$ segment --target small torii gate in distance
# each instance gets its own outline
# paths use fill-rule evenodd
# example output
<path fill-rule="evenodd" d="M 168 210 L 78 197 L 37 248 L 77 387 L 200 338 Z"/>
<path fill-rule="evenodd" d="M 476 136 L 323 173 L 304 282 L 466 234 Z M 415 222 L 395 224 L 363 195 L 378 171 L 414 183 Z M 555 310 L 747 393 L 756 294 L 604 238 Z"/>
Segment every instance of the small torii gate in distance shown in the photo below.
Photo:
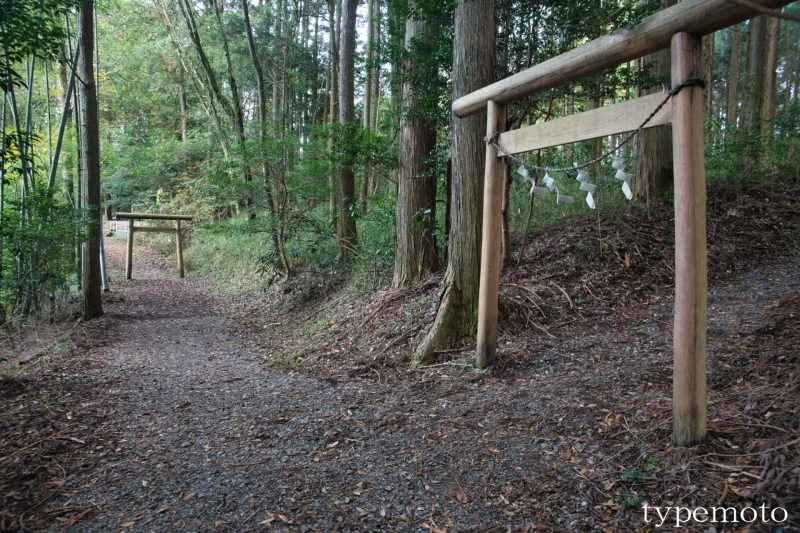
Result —
<path fill-rule="evenodd" d="M 176 251 L 179 274 L 180 279 L 184 277 L 184 269 L 182 239 L 181 221 L 191 221 L 193 217 L 184 215 L 153 214 L 149 213 L 128 213 L 118 212 L 114 218 L 128 220 L 127 252 L 126 255 L 126 279 L 132 279 L 133 237 L 135 232 L 151 232 L 174 233 L 176 242 Z M 138 219 L 141 220 L 171 220 L 175 222 L 175 228 L 155 227 L 134 227 L 134 221 Z"/>
<path fill-rule="evenodd" d="M 653 95 L 504 133 L 507 105 L 518 99 L 559 86 L 671 46 L 671 79 L 673 88 L 692 77 L 702 78 L 702 36 L 761 14 L 757 9 L 734 0 L 685 0 L 644 19 L 631 28 L 593 40 L 570 51 L 464 96 L 452 103 L 456 117 L 464 118 L 487 110 L 487 139 L 499 134 L 498 143 L 512 154 L 636 130 L 664 96 Z M 691 446 L 705 442 L 707 408 L 706 385 L 707 273 L 706 216 L 706 188 L 704 162 L 704 105 L 701 86 L 689 86 L 679 91 L 647 126 L 672 123 L 675 202 L 675 291 L 673 393 L 673 445 Z M 494 361 L 497 347 L 497 335 L 503 183 L 504 172 L 498 151 L 487 142 L 484 190 L 476 365 L 485 367 Z M 788 0 L 760 0 L 753 3 L 765 8 L 780 8 L 792 2 Z"/>

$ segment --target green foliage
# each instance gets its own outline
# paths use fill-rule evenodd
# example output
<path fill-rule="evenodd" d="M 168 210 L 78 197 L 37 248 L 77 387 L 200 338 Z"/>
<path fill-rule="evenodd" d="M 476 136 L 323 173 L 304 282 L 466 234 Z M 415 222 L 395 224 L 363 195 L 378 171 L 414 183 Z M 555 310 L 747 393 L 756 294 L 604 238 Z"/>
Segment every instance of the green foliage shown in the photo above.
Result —
<path fill-rule="evenodd" d="M 24 85 L 23 79 L 15 67 L 33 55 L 43 58 L 53 58 L 58 54 L 62 41 L 67 36 L 63 23 L 71 8 L 79 6 L 80 0 L 0 0 L 0 60 L 0 89 L 5 93 L 10 90 L 10 85 Z"/>
<path fill-rule="evenodd" d="M 19 197 L 8 201 L 2 214 L 3 225 L 0 229 L 0 237 L 5 244 L 0 262 L 0 309 L 4 311 L 6 319 L 12 322 L 39 314 L 51 295 L 66 296 L 75 277 L 75 249 L 80 231 L 87 222 L 83 213 L 53 198 L 43 186 L 37 186 L 24 198 Z"/>
<path fill-rule="evenodd" d="M 777 174 L 784 175 L 795 173 L 800 166 L 800 102 L 796 101 L 787 109 L 781 109 L 776 113 L 773 123 L 776 135 L 763 136 L 759 131 L 748 133 L 734 127 L 727 126 L 723 120 L 716 120 L 707 126 L 712 133 L 716 131 L 719 138 L 706 146 L 706 167 L 709 180 L 729 182 L 737 191 L 743 182 L 754 177 Z"/>

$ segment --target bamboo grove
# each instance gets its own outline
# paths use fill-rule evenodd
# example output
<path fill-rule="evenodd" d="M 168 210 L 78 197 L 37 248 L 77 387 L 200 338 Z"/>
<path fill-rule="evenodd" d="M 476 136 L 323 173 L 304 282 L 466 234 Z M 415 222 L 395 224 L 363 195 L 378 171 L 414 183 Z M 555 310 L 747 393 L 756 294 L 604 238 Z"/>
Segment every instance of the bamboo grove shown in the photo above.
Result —
<path fill-rule="evenodd" d="M 475 333 L 486 117 L 454 121 L 450 110 L 453 99 L 555 56 L 596 37 L 624 29 L 675 1 L 384 0 L 100 0 L 2 0 L 2 230 L 0 237 L 0 311 L 7 330 L 30 318 L 45 319 L 69 308 L 70 295 L 85 293 L 84 313 L 99 315 L 100 209 L 110 218 L 115 210 L 178 212 L 194 216 L 210 232 L 234 232 L 257 236 L 256 261 L 249 266 L 270 281 L 343 270 L 353 273 L 378 272 L 383 282 L 404 288 L 443 273 L 437 318 L 415 351 L 415 363 L 425 362 L 435 351 Z M 784 9 L 785 18 L 762 16 L 704 38 L 706 94 L 706 153 L 712 176 L 735 183 L 742 176 L 798 167 L 800 48 L 797 3 Z M 662 91 L 671 71 L 666 50 L 510 106 L 507 130 Z M 629 168 L 635 169 L 634 201 L 645 203 L 671 187 L 671 137 L 667 126 L 647 130 L 622 151 Z M 504 265 L 513 264 L 510 235 L 533 223 L 580 212 L 581 206 L 536 206 L 510 168 L 506 172 L 503 239 Z M 560 166 L 590 159 L 621 142 L 614 136 L 531 154 L 532 161 Z M 97 22 L 95 41 L 80 33 L 88 22 Z M 619 201 L 617 195 L 600 194 L 599 207 Z M 595 173 L 609 175 L 610 164 L 601 164 Z"/>

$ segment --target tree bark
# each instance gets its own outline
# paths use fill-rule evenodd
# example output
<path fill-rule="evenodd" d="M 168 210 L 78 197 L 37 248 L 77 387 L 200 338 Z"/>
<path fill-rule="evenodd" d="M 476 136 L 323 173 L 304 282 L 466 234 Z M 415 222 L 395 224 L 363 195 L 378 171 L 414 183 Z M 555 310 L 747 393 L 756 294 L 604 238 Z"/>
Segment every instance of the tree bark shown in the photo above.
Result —
<path fill-rule="evenodd" d="M 341 11 L 339 3 L 334 0 L 328 0 L 330 32 L 329 47 L 330 79 L 330 122 L 331 130 L 328 142 L 328 153 L 332 154 L 334 147 L 334 128 L 338 123 L 339 97 L 339 83 L 338 79 L 339 51 L 338 47 Z M 329 175 L 329 212 L 333 218 L 337 210 L 337 182 L 338 174 L 336 166 L 332 162 Z"/>
<path fill-rule="evenodd" d="M 94 29 L 93 0 L 83 0 L 79 18 L 77 45 L 81 48 L 77 68 L 81 82 L 80 101 L 82 134 L 81 139 L 82 177 L 83 197 L 89 221 L 85 228 L 87 241 L 82 246 L 83 284 L 83 312 L 85 320 L 103 315 L 99 242 L 102 230 L 100 180 L 100 150 L 98 105 L 93 63 L 94 55 Z"/>
<path fill-rule="evenodd" d="M 764 75 L 764 59 L 766 39 L 766 16 L 758 16 L 750 21 L 750 34 L 748 50 L 748 85 L 744 109 L 744 131 L 751 134 L 759 131 L 763 79 Z"/>
<path fill-rule="evenodd" d="M 342 255 L 349 255 L 353 253 L 357 238 L 355 212 L 357 206 L 356 202 L 354 166 L 355 151 L 354 146 L 356 130 L 354 100 L 354 61 L 356 34 L 356 22 L 357 0 L 342 0 L 342 24 L 340 42 L 339 86 L 339 121 L 343 128 L 343 160 L 339 175 L 339 233 L 340 247 Z"/>
<path fill-rule="evenodd" d="M 786 20 L 784 22 L 784 85 L 784 111 L 788 110 L 790 103 L 792 81 L 791 77 L 792 69 L 792 52 L 793 50 L 791 37 L 792 35 L 792 21 Z M 784 8 L 786 11 L 788 8 Z"/>
<path fill-rule="evenodd" d="M 778 58 L 780 19 L 770 16 L 767 20 L 767 37 L 762 95 L 761 128 L 762 140 L 765 146 L 771 146 L 774 133 L 774 119 L 776 103 L 776 89 Z"/>
<path fill-rule="evenodd" d="M 435 319 L 415 350 L 413 362 L 416 366 L 432 360 L 437 349 L 460 341 L 476 332 L 479 288 L 484 166 L 486 150 L 484 140 L 487 117 L 482 113 L 463 119 L 452 116 L 452 189 L 451 228 L 447 268 L 444 280 L 444 287 Z M 459 0 L 455 13 L 452 85 L 455 99 L 488 85 L 493 81 L 495 40 L 493 0 Z"/>
<path fill-rule="evenodd" d="M 396 209 L 395 258 L 393 286 L 398 287 L 419 281 L 438 268 L 434 236 L 436 197 L 436 181 L 433 173 L 434 169 L 431 159 L 436 143 L 435 123 L 426 119 L 426 113 L 420 111 L 419 87 L 413 83 L 417 80 L 436 77 L 436 72 L 425 72 L 414 64 L 413 58 L 407 62 L 406 70 L 407 76 L 403 86 L 404 115 L 399 147 L 398 190 Z M 427 22 L 421 19 L 414 19 L 412 14 L 406 23 L 405 42 L 406 50 L 412 52 L 415 41 L 431 42 L 430 29 Z M 413 14 L 413 0 L 410 0 L 409 7 Z"/>
<path fill-rule="evenodd" d="M 706 84 L 703 90 L 704 110 L 704 120 L 706 125 L 710 124 L 714 116 L 713 111 L 713 65 L 715 45 L 715 33 L 702 36 L 703 58 L 703 78 Z M 706 142 L 708 142 L 708 137 L 712 132 L 712 128 L 706 128 Z"/>
<path fill-rule="evenodd" d="M 282 107 L 279 91 L 281 87 L 281 80 L 282 72 L 277 68 L 273 68 L 272 89 L 273 126 L 276 132 L 278 132 Z M 281 43 L 282 37 L 282 28 L 284 16 L 283 0 L 277 0 L 277 4 L 275 20 L 276 27 L 275 32 L 275 48 L 277 50 Z"/>
<path fill-rule="evenodd" d="M 512 183 L 512 168 L 509 159 L 505 157 L 503 163 L 504 167 L 503 198 L 502 201 L 502 222 L 501 261 L 501 270 L 511 263 L 512 258 L 511 251 L 511 237 L 509 219 L 510 195 L 510 191 Z"/>
<path fill-rule="evenodd" d="M 726 117 L 728 127 L 735 128 L 737 125 L 738 103 L 739 71 L 741 40 L 741 24 L 736 24 L 733 28 L 731 49 L 730 62 L 730 69 L 728 85 L 727 104 L 727 110 Z"/>
<path fill-rule="evenodd" d="M 637 200 L 641 202 L 648 202 L 651 197 L 655 198 L 662 195 L 672 186 L 673 178 L 673 159 L 672 132 L 670 126 L 660 126 L 643 130 L 637 137 L 637 155 L 635 172 L 634 193 Z M 671 69 L 670 62 L 670 51 L 667 49 L 645 57 L 643 63 L 652 62 L 652 68 L 651 72 L 657 79 L 665 81 L 669 79 Z M 660 80 L 656 85 L 642 89 L 640 96 L 662 92 L 662 84 Z M 675 5 L 676 0 L 662 0 L 662 7 L 666 8 Z"/>

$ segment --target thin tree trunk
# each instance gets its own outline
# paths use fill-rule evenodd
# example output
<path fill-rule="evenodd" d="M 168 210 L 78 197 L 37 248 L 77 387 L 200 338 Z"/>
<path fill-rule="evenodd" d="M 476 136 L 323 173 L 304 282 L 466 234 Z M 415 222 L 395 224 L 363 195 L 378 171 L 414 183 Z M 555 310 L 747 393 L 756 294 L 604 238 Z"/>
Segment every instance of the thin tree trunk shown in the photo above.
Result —
<path fill-rule="evenodd" d="M 340 42 L 339 83 L 339 121 L 343 128 L 343 161 L 339 173 L 339 199 L 338 204 L 340 225 L 338 233 L 342 255 L 349 255 L 353 253 L 357 238 L 355 212 L 357 208 L 355 186 L 354 164 L 355 154 L 354 146 L 356 130 L 354 100 L 354 70 L 356 31 L 356 20 L 357 0 L 342 0 L 342 22 Z"/>
<path fill-rule="evenodd" d="M 338 46 L 341 11 L 339 3 L 335 0 L 328 0 L 330 27 L 329 52 L 330 74 L 330 122 L 331 130 L 328 142 L 328 152 L 332 154 L 334 147 L 334 128 L 338 124 L 339 94 L 338 67 L 339 61 L 339 51 Z M 337 182 L 338 170 L 332 161 L 329 176 L 329 212 L 333 219 L 337 209 Z"/>
<path fill-rule="evenodd" d="M 278 125 L 282 107 L 279 91 L 281 86 L 281 77 L 283 73 L 277 68 L 273 68 L 272 91 L 273 121 L 273 127 L 277 133 L 280 129 Z M 275 20 L 276 27 L 275 34 L 275 45 L 276 49 L 281 45 L 282 37 L 282 28 L 284 16 L 283 0 L 277 0 L 277 4 Z"/>
<path fill-rule="evenodd" d="M 180 74 L 179 83 L 179 98 L 181 122 L 180 123 L 180 140 L 185 143 L 187 139 L 187 124 L 188 120 L 187 115 L 187 97 L 185 85 L 184 71 L 182 67 L 179 67 Z"/>
<path fill-rule="evenodd" d="M 784 72 L 784 111 L 787 111 L 790 105 L 791 90 L 792 84 L 791 76 L 792 70 L 792 31 L 792 21 L 786 20 L 784 23 Z M 784 8 L 785 10 L 789 8 Z"/>
<path fill-rule="evenodd" d="M 452 118 L 452 157 L 453 161 L 451 230 L 449 243 L 448 262 L 442 295 L 434 322 L 424 335 L 413 356 L 413 363 L 417 365 L 428 362 L 434 357 L 435 351 L 451 344 L 463 341 L 465 337 L 474 334 L 477 326 L 478 292 L 479 285 L 484 168 L 486 148 L 483 138 L 486 131 L 486 115 L 482 113 L 465 119 Z M 490 84 L 493 80 L 495 43 L 494 0 L 459 0 L 455 13 L 452 80 L 453 100 Z"/>
<path fill-rule="evenodd" d="M 502 202 L 502 229 L 501 234 L 502 238 L 501 243 L 501 270 L 510 264 L 512 259 L 511 250 L 511 239 L 509 219 L 510 195 L 510 191 L 512 183 L 512 168 L 509 159 L 505 157 L 503 163 L 504 169 L 503 197 Z"/>
<path fill-rule="evenodd" d="M 232 112 L 232 118 L 234 130 L 237 136 L 237 140 L 243 155 L 244 179 L 247 183 L 252 180 L 252 173 L 250 167 L 246 149 L 246 137 L 244 129 L 244 121 L 242 105 L 237 83 L 233 70 L 228 42 L 221 19 L 219 6 L 216 0 L 211 0 L 223 47 L 233 107 Z M 247 199 L 247 204 L 251 203 L 251 199 Z"/>
<path fill-rule="evenodd" d="M 703 57 L 703 77 L 706 84 L 703 90 L 704 110 L 704 114 L 706 143 L 709 143 L 710 137 L 713 133 L 713 129 L 707 126 L 711 124 L 714 117 L 713 110 L 713 72 L 715 41 L 715 32 L 702 37 Z"/>
<path fill-rule="evenodd" d="M 93 0 L 83 0 L 79 20 L 77 45 L 81 50 L 77 67 L 81 81 L 80 102 L 82 129 L 81 143 L 83 199 L 88 213 L 89 222 L 85 229 L 87 241 L 83 245 L 83 312 L 85 320 L 103 315 L 100 258 L 100 243 L 102 227 L 101 217 L 100 170 L 98 105 L 93 65 L 94 51 L 94 39 Z"/>
<path fill-rule="evenodd" d="M 267 207 L 270 218 L 271 237 L 274 249 L 281 258 L 285 257 L 275 224 L 277 214 L 273 188 L 270 177 L 270 171 L 266 149 L 269 120 L 268 116 L 266 83 L 262 67 L 256 50 L 249 13 L 248 0 L 241 0 L 242 9 L 249 54 L 256 75 L 259 134 L 259 149 L 263 179 L 267 201 Z M 289 274 L 289 266 L 284 259 L 283 264 L 285 271 Z"/>
<path fill-rule="evenodd" d="M 727 99 L 727 112 L 726 117 L 728 127 L 735 128 L 737 125 L 738 101 L 739 73 L 740 54 L 741 44 L 741 24 L 736 24 L 733 28 L 731 49 L 730 62 L 730 68 Z"/>

